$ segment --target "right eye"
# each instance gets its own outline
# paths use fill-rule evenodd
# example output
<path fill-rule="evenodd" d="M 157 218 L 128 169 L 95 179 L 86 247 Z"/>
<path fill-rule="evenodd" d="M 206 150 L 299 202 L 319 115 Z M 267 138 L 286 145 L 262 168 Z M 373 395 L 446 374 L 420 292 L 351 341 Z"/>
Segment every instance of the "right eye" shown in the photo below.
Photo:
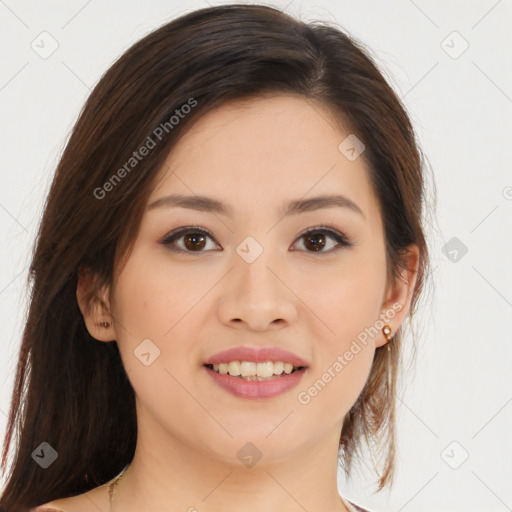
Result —
<path fill-rule="evenodd" d="M 189 254 L 205 252 L 204 248 L 207 244 L 207 239 L 214 240 L 209 232 L 201 228 L 192 226 L 180 228 L 168 234 L 160 243 L 165 246 L 170 250 L 174 252 Z M 181 242 L 181 244 L 177 244 L 177 242 Z"/>

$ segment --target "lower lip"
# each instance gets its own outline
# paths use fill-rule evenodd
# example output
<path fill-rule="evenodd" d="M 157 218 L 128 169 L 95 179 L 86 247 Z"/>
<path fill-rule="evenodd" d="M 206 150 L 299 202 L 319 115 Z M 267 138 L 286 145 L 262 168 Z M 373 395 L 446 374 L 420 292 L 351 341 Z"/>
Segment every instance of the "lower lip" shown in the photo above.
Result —
<path fill-rule="evenodd" d="M 286 374 L 277 378 L 265 381 L 248 381 L 225 374 L 221 374 L 205 366 L 204 368 L 217 384 L 232 394 L 238 397 L 255 399 L 264 398 L 269 398 L 277 396 L 291 389 L 297 385 L 305 372 L 305 369 L 294 372 L 290 374 Z"/>

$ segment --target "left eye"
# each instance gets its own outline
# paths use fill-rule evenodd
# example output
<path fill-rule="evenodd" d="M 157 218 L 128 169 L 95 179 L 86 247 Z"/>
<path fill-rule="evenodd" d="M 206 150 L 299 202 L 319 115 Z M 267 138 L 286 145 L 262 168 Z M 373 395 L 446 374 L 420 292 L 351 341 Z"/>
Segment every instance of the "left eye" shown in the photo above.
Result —
<path fill-rule="evenodd" d="M 300 235 L 299 240 L 305 239 L 309 242 L 304 242 L 305 246 L 312 249 L 310 252 L 314 252 L 329 253 L 345 247 L 349 247 L 353 245 L 347 237 L 341 233 L 332 229 L 328 229 L 323 227 L 315 227 Z M 327 244 L 326 240 L 330 238 L 338 243 L 329 249 L 331 250 L 322 250 Z"/>
<path fill-rule="evenodd" d="M 161 243 L 166 246 L 173 252 L 189 253 L 197 253 L 206 252 L 204 249 L 207 244 L 208 239 L 214 241 L 213 237 L 206 231 L 201 228 L 186 227 L 181 228 L 165 237 Z M 344 247 L 349 247 L 353 245 L 347 237 L 337 231 L 323 227 L 314 227 L 299 236 L 298 240 L 306 240 L 303 243 L 306 248 L 306 252 L 329 253 Z M 322 250 L 328 245 L 328 238 L 338 243 L 326 250 Z M 179 240 L 181 244 L 177 243 Z"/>

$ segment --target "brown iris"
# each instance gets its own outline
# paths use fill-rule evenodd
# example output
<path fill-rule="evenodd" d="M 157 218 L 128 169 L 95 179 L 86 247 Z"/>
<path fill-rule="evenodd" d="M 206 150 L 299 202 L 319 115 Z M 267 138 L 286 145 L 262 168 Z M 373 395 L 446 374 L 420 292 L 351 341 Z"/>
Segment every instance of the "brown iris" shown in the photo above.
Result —
<path fill-rule="evenodd" d="M 326 237 L 324 233 L 318 232 L 314 232 L 316 233 L 311 233 L 304 237 L 305 239 L 305 245 L 307 248 L 317 252 L 321 250 L 325 246 L 326 240 L 325 242 Z M 312 243 L 308 243 L 308 239 L 312 241 Z"/>
<path fill-rule="evenodd" d="M 185 247 L 189 250 L 201 250 L 205 247 L 206 235 L 199 233 L 192 233 L 184 236 L 183 238 Z"/>

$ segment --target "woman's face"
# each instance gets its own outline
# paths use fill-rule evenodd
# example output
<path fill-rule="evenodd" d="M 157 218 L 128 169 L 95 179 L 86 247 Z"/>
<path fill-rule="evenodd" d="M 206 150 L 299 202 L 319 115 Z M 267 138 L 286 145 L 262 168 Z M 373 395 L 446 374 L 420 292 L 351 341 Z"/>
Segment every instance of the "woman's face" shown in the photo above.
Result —
<path fill-rule="evenodd" d="M 240 464 L 245 453 L 237 453 L 250 441 L 270 463 L 321 443 L 338 441 L 343 420 L 367 381 L 376 347 L 386 343 L 381 329 L 384 322 L 399 328 L 398 300 L 404 306 L 404 289 L 387 288 L 384 234 L 378 203 L 371 189 L 368 170 L 353 141 L 349 132 L 340 132 L 323 106 L 295 96 L 282 95 L 225 105 L 203 117 L 175 147 L 148 202 L 132 253 L 114 283 L 112 303 L 115 335 L 126 371 L 136 394 L 140 432 L 165 432 L 170 443 L 189 447 L 222 462 Z M 214 376 L 204 363 L 220 352 L 237 347 L 276 348 L 293 353 L 307 363 L 299 378 L 276 377 L 271 385 L 224 375 Z M 314 202 L 315 197 L 340 195 L 339 204 Z M 177 195 L 190 198 L 179 207 L 164 198 Z M 277 394 L 276 382 L 292 381 L 293 386 Z M 233 393 L 219 382 L 237 384 Z M 304 201 L 304 206 L 289 210 L 289 204 Z M 224 208 L 212 208 L 210 200 Z M 285 356 L 266 359 L 286 360 Z M 170 236 L 186 226 L 177 236 Z"/>

